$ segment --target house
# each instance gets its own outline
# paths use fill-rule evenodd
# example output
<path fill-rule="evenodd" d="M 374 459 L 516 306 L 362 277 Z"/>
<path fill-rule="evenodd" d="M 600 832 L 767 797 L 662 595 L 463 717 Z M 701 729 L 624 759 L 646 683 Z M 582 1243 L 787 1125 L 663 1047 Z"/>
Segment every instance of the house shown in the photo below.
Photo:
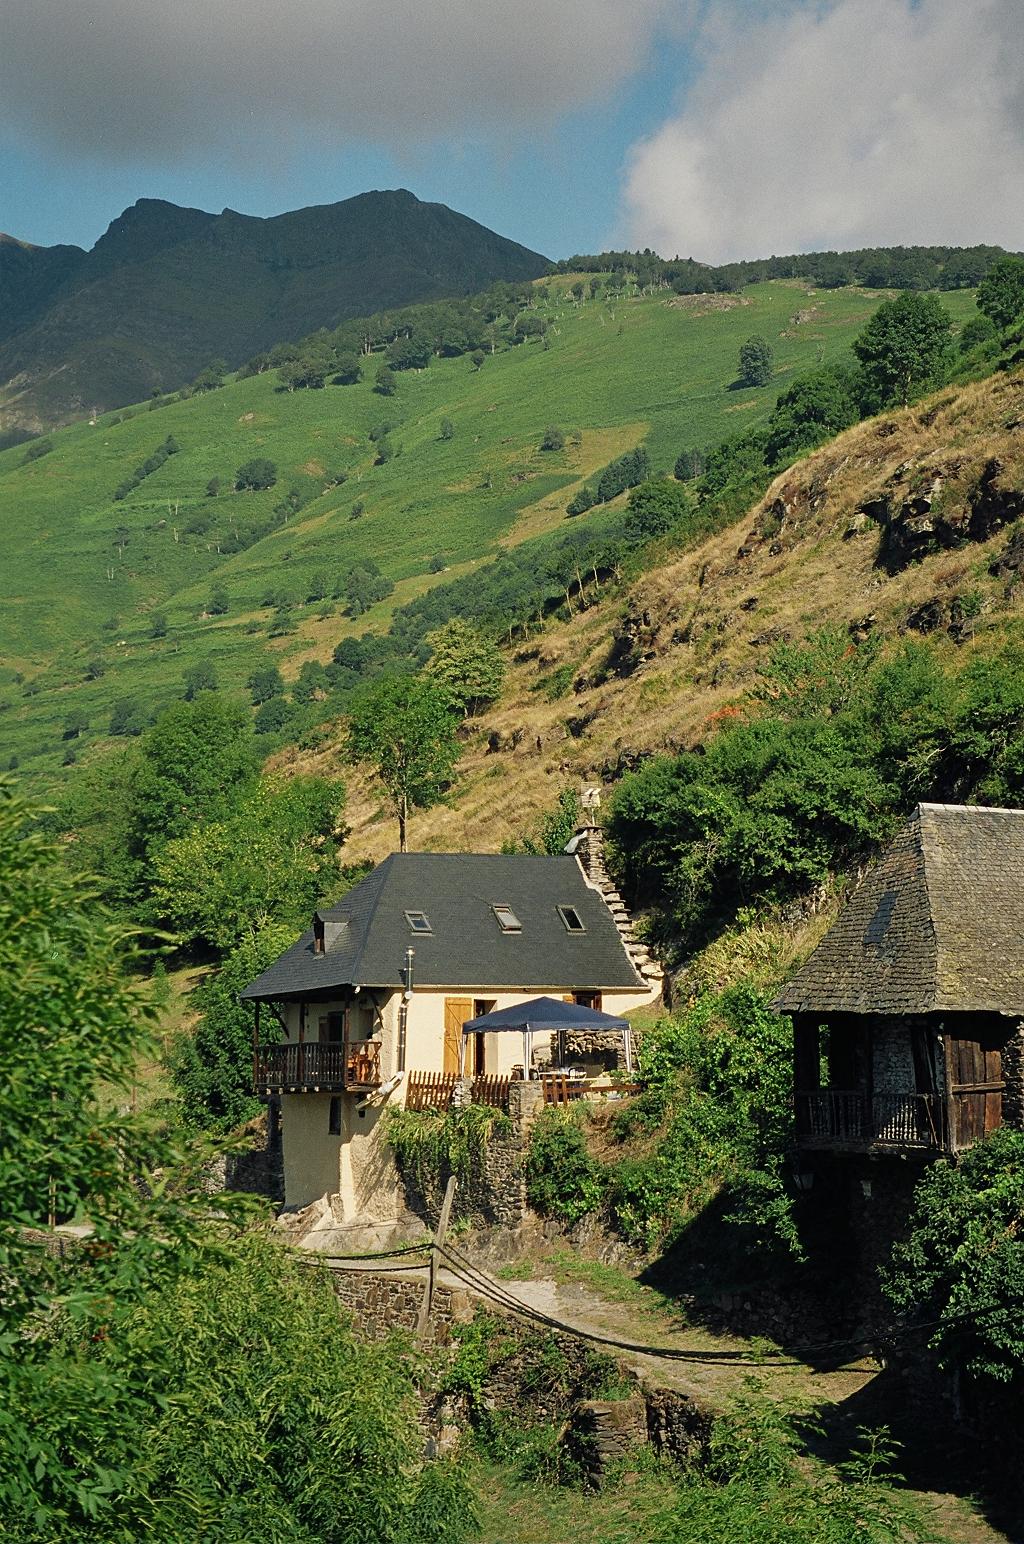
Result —
<path fill-rule="evenodd" d="M 520 1038 L 491 1033 L 463 1037 L 462 1025 L 475 1016 L 547 993 L 617 1013 L 655 1002 L 661 994 L 661 972 L 632 935 L 631 923 L 604 870 L 596 824 L 579 831 L 570 852 L 561 856 L 393 853 L 337 904 L 315 914 L 310 929 L 241 993 L 256 1006 L 254 1089 L 280 1103 L 286 1207 L 301 1207 L 326 1194 L 339 1225 L 386 1226 L 396 1222 L 400 1208 L 394 1163 L 382 1135 L 381 1116 L 388 1107 L 404 1104 L 411 1083 L 427 1074 L 500 1078 L 523 1074 Z"/>
<path fill-rule="evenodd" d="M 1024 811 L 922 803 L 880 859 L 855 888 L 834 926 L 781 993 L 776 1006 L 793 1019 L 796 1130 L 805 1165 L 813 1152 L 913 1158 L 957 1153 L 1004 1123 L 1024 1127 Z"/>

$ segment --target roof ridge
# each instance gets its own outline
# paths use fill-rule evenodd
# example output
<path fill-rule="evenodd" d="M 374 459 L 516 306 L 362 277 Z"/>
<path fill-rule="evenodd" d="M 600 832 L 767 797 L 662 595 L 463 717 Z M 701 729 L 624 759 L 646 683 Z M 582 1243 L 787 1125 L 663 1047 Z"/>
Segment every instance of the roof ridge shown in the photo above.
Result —
<path fill-rule="evenodd" d="M 971 805 L 926 801 L 920 801 L 917 807 L 917 811 L 953 811 L 966 814 L 1005 814 L 1019 816 L 1024 816 L 1024 808 L 980 805 Z"/>

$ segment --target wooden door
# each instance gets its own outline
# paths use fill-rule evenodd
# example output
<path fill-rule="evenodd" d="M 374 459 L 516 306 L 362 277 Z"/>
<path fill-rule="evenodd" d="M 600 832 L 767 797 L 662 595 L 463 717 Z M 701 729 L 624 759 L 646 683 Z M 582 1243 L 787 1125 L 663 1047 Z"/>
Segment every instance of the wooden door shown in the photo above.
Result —
<path fill-rule="evenodd" d="M 950 1038 L 946 1041 L 950 1104 L 951 1145 L 957 1150 L 968 1147 L 1002 1124 L 1002 1096 L 1005 1085 L 1002 1074 L 1001 1049 L 996 1045 L 978 1040 Z"/>
<path fill-rule="evenodd" d="M 462 1068 L 462 1044 L 463 1040 L 462 1025 L 473 1016 L 473 1003 L 471 999 L 461 998 L 445 998 L 444 1011 L 443 1072 L 461 1074 Z"/>

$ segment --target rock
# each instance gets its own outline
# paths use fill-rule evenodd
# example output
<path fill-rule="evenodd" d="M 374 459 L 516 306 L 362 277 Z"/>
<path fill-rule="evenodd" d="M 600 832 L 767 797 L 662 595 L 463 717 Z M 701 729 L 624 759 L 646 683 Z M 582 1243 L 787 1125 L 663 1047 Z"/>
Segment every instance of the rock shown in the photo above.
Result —
<path fill-rule="evenodd" d="M 781 642 L 788 642 L 790 638 L 790 631 L 777 627 L 772 627 L 754 635 L 748 640 L 750 647 L 765 647 Z"/>
<path fill-rule="evenodd" d="M 850 620 L 847 630 L 850 637 L 857 643 L 864 642 L 877 626 L 877 616 L 873 612 L 861 618 Z"/>
<path fill-rule="evenodd" d="M 1015 578 L 1024 567 L 1024 528 L 1012 532 L 1002 551 L 989 566 L 989 571 L 994 577 Z"/>
<path fill-rule="evenodd" d="M 491 754 L 515 750 L 525 738 L 526 730 L 522 727 L 517 727 L 510 730 L 493 730 L 488 734 L 487 753 Z"/>
<path fill-rule="evenodd" d="M 865 510 L 860 510 L 855 513 L 843 534 L 843 541 L 849 540 L 864 533 L 871 525 L 870 518 Z"/>

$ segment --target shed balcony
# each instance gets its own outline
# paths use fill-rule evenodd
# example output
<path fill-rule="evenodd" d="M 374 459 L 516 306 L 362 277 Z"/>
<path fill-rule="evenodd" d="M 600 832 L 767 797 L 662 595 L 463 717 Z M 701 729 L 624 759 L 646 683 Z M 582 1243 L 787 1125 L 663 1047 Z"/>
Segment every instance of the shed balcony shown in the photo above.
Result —
<path fill-rule="evenodd" d="M 257 1047 L 254 1055 L 253 1078 L 254 1093 L 261 1096 L 309 1092 L 337 1092 L 375 1088 L 381 1084 L 381 1041 L 288 1043 Z"/>
<path fill-rule="evenodd" d="M 801 1148 L 860 1152 L 913 1148 L 928 1151 L 943 1151 L 949 1148 L 945 1101 L 937 1094 L 918 1093 L 872 1097 L 860 1090 L 825 1089 L 795 1093 L 796 1139 Z"/>

